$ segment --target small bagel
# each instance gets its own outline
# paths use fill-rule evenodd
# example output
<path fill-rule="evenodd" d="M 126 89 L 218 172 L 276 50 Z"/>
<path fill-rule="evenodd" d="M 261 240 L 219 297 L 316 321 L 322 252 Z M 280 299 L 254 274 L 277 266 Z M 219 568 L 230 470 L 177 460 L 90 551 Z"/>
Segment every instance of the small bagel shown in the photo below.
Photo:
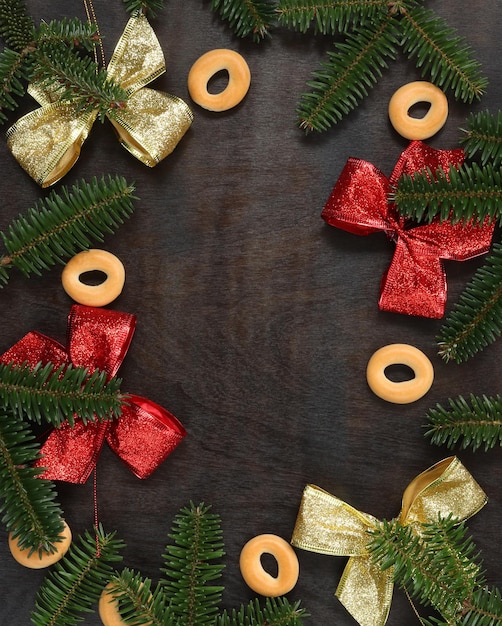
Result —
<path fill-rule="evenodd" d="M 237 52 L 227 49 L 215 49 L 203 54 L 192 66 L 188 75 L 188 90 L 193 101 L 203 108 L 216 112 L 221 112 L 232 108 L 241 102 L 249 90 L 251 77 L 249 67 L 244 58 Z M 210 79 L 220 71 L 228 71 L 228 84 L 224 90 L 215 94 L 209 93 L 207 87 Z"/>
<path fill-rule="evenodd" d="M 60 535 L 61 541 L 54 543 L 55 552 L 43 552 L 41 555 L 37 549 L 30 553 L 30 548 L 20 548 L 17 537 L 13 539 L 13 534 L 10 532 L 8 540 L 10 550 L 15 560 L 22 565 L 28 568 L 35 569 L 41 569 L 52 565 L 61 559 L 65 555 L 69 548 L 72 540 L 72 535 L 69 526 L 64 521 L 64 528 Z"/>
<path fill-rule="evenodd" d="M 89 306 L 99 307 L 107 305 L 118 297 L 122 291 L 125 281 L 125 270 L 121 261 L 114 255 L 107 251 L 96 249 L 90 249 L 77 254 L 67 263 L 62 273 L 62 285 L 67 294 L 78 303 Z M 88 285 L 80 281 L 80 277 L 84 272 L 99 271 L 106 274 L 106 279 L 98 285 Z"/>
<path fill-rule="evenodd" d="M 434 379 L 434 372 L 432 364 L 426 355 L 415 347 L 407 344 L 391 344 L 381 348 L 374 353 L 367 364 L 367 382 L 372 391 L 381 398 L 392 403 L 401 404 L 411 403 L 419 399 L 429 391 Z M 398 364 L 402 364 L 411 368 L 415 375 L 412 379 L 399 382 L 393 382 L 385 374 L 386 367 Z"/>
<path fill-rule="evenodd" d="M 395 92 L 390 100 L 388 110 L 390 120 L 395 130 L 402 136 L 410 140 L 423 140 L 431 137 L 439 131 L 445 124 L 448 114 L 448 101 L 443 91 L 428 81 L 415 81 L 404 85 Z M 410 117 L 409 111 L 412 106 L 421 102 L 429 103 L 430 107 L 426 114 L 421 118 Z"/>
<path fill-rule="evenodd" d="M 299 563 L 295 552 L 291 545 L 282 538 L 272 534 L 264 534 L 255 537 L 246 543 L 240 554 L 240 570 L 246 584 L 255 592 L 266 597 L 278 597 L 291 591 L 296 584 L 299 576 Z M 278 574 L 275 578 L 264 569 L 260 559 L 264 553 L 270 554 L 276 559 L 278 567 Z"/>

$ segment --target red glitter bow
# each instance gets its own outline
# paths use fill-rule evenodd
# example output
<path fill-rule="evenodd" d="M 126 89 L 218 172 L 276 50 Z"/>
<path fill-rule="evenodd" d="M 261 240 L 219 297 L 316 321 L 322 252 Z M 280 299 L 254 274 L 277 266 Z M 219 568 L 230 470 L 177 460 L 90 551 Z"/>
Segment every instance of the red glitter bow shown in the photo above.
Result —
<path fill-rule="evenodd" d="M 166 410 L 147 399 L 128 394 L 128 402 L 122 406 L 121 416 L 117 419 L 85 424 L 76 417 L 73 428 L 67 422 L 51 432 L 41 449 L 42 458 L 37 461 L 36 466 L 46 468 L 40 477 L 80 484 L 85 483 L 96 463 L 105 440 L 114 451 L 138 478 L 147 478 L 182 440 L 187 433 L 178 420 Z M 26 363 L 32 367 L 39 363 L 52 363 L 55 368 L 70 363 L 76 367 L 87 367 L 90 373 L 97 369 L 106 371 L 111 378 L 115 375 L 127 352 L 135 329 L 136 316 L 111 310 L 77 305 L 73 305 L 68 318 L 68 349 L 55 340 L 37 332 L 30 332 L 0 357 L 2 363 Z"/>
<path fill-rule="evenodd" d="M 388 201 L 389 191 L 403 174 L 411 175 L 427 167 L 433 172 L 440 168 L 447 172 L 450 166 L 458 168 L 464 161 L 464 150 L 440 150 L 432 148 L 419 141 L 412 141 L 401 155 L 389 179 L 368 161 L 352 158 L 348 160 L 322 212 L 322 217 L 328 224 L 359 235 L 366 235 L 383 230 L 389 238 L 395 241 L 396 247 L 392 261 L 381 282 L 379 309 L 405 314 L 433 318 L 442 318 L 445 309 L 447 288 L 443 259 L 463 261 L 485 253 L 489 250 L 495 223 L 486 223 L 482 225 L 441 223 L 437 220 L 429 224 L 417 226 L 399 216 L 394 204 Z"/>

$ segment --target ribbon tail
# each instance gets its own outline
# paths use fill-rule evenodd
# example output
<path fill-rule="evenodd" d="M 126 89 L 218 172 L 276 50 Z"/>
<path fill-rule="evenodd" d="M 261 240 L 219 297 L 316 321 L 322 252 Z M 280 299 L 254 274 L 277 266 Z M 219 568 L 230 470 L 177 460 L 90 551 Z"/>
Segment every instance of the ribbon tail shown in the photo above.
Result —
<path fill-rule="evenodd" d="M 443 317 L 447 296 L 447 285 L 445 272 L 442 262 L 438 257 L 428 254 L 423 254 L 419 251 L 411 251 L 404 240 L 400 238 L 397 243 L 395 252 L 391 263 L 381 282 L 380 290 L 379 309 L 402 314 L 432 318 L 439 318 Z"/>
<path fill-rule="evenodd" d="M 120 111 L 110 120 L 116 132 L 120 142 L 130 153 L 147 166 L 153 167 L 173 151 L 191 125 L 193 119 L 193 115 L 189 107 L 182 99 L 170 94 L 147 88 L 143 88 L 130 96 L 124 109 Z"/>
<path fill-rule="evenodd" d="M 128 398 L 128 403 L 123 405 L 120 418 L 112 422 L 106 438 L 110 447 L 138 478 L 145 479 L 154 471 L 181 442 L 186 435 L 186 431 L 176 417 L 160 406 L 148 400 L 131 394 Z"/>
<path fill-rule="evenodd" d="M 84 485 L 95 466 L 105 440 L 105 436 L 110 424 L 106 422 L 84 424 L 81 420 L 77 419 L 72 427 L 67 421 L 59 428 L 53 430 L 41 448 L 41 456 L 33 466 L 44 469 L 39 477 L 51 480 L 57 480 Z"/>
<path fill-rule="evenodd" d="M 7 130 L 7 144 L 13 155 L 25 171 L 42 187 L 47 187 L 56 183 L 73 167 L 80 154 L 81 147 L 88 135 L 96 117 L 96 113 L 82 114 L 76 115 L 74 107 L 68 104 L 60 103 L 53 103 L 44 106 L 23 116 Z"/>
<path fill-rule="evenodd" d="M 372 563 L 368 556 L 350 557 L 345 568 L 335 594 L 347 610 L 361 626 L 382 626 L 386 623 L 390 610 L 394 586 L 393 581 L 392 568 L 384 571 Z"/>

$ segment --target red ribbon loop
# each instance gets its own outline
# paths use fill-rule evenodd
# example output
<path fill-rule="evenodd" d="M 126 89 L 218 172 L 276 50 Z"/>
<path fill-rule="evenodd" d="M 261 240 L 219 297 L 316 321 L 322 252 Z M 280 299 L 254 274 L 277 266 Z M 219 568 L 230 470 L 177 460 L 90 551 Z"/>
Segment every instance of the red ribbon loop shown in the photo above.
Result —
<path fill-rule="evenodd" d="M 171 413 L 149 400 L 133 395 L 128 395 L 127 403 L 123 404 L 120 419 L 84 424 L 77 416 L 72 427 L 67 421 L 59 428 L 53 430 L 41 448 L 42 458 L 36 462 L 36 466 L 46 468 L 41 477 L 49 479 L 84 484 L 94 468 L 105 441 L 138 478 L 147 478 L 177 446 L 187 433 L 181 424 Z M 74 305 L 68 317 L 68 349 L 58 342 L 38 332 L 30 332 L 0 357 L 2 363 L 26 363 L 33 368 L 38 363 L 51 363 L 56 367 L 71 364 L 76 367 L 87 367 L 90 373 L 97 369 L 106 371 L 110 378 L 116 374 L 127 352 L 135 329 L 136 319 L 134 315 L 105 309 Z"/>
<path fill-rule="evenodd" d="M 394 204 L 388 201 L 389 192 L 403 174 L 411 175 L 428 167 L 433 172 L 440 168 L 447 172 L 451 166 L 458 168 L 464 161 L 464 150 L 437 150 L 419 141 L 413 141 L 402 153 L 389 179 L 372 164 L 361 159 L 349 158 L 327 201 L 321 216 L 330 225 L 358 235 L 368 235 L 374 232 L 384 231 L 388 237 L 397 243 L 391 264 L 381 280 L 379 308 L 386 311 L 432 318 L 441 318 L 444 314 L 447 290 L 446 276 L 442 260 L 463 261 L 488 252 L 495 224 L 487 221 L 481 225 L 434 221 L 430 224 L 414 225 L 399 215 Z"/>

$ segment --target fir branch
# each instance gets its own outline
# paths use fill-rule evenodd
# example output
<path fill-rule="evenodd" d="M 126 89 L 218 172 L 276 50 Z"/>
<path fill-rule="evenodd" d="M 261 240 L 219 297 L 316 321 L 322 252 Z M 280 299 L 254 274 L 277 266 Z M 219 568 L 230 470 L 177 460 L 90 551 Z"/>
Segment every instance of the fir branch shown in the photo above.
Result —
<path fill-rule="evenodd" d="M 55 543 L 63 529 L 62 512 L 57 502 L 53 482 L 39 477 L 44 468 L 34 468 L 30 465 L 40 457 L 39 446 L 27 424 L 6 411 L 0 411 L 0 511 L 3 515 L 2 520 L 8 532 L 12 532 L 21 548 L 42 553 L 53 552 Z"/>
<path fill-rule="evenodd" d="M 24 0 L 0 0 L 0 35 L 8 47 L 18 52 L 26 48 L 33 42 L 35 31 L 35 26 L 32 19 L 29 15 Z"/>
<path fill-rule="evenodd" d="M 432 606 L 441 613 L 448 623 L 455 623 L 464 610 L 465 602 L 471 599 L 474 590 L 480 588 L 484 583 L 484 574 L 472 540 L 466 533 L 465 525 L 448 516 L 420 526 L 419 532 L 415 532 L 411 526 L 403 526 L 396 520 L 380 522 L 371 533 L 372 537 L 368 545 L 373 562 L 383 570 L 392 568 L 394 580 L 409 592 L 411 596 L 425 606 Z"/>
<path fill-rule="evenodd" d="M 250 601 L 248 604 L 230 612 L 224 611 L 222 615 L 217 618 L 215 626 L 301 626 L 304 617 L 308 617 L 308 613 L 301 607 L 299 601 L 292 604 L 284 597 L 277 598 L 267 598 L 263 607 L 261 607 L 257 599 Z"/>
<path fill-rule="evenodd" d="M 447 362 L 452 361 L 459 363 L 464 362 L 498 339 L 502 332 L 502 244 L 494 243 L 491 255 L 487 257 L 484 265 L 477 270 L 472 279 L 461 294 L 454 308 L 444 321 L 437 338 L 440 356 Z"/>
<path fill-rule="evenodd" d="M 460 142 L 464 149 L 467 158 L 479 158 L 482 165 L 489 163 L 494 167 L 499 167 L 502 162 L 502 110 L 495 115 L 487 111 L 475 113 L 471 113 L 467 120 L 467 129 L 464 129 L 465 136 L 461 138 Z"/>
<path fill-rule="evenodd" d="M 38 274 L 56 264 L 65 262 L 79 251 L 90 248 L 92 240 L 103 241 L 104 233 L 112 233 L 133 211 L 133 186 L 127 183 L 123 177 L 110 177 L 99 180 L 94 179 L 89 183 L 82 181 L 70 188 L 64 187 L 57 193 L 53 191 L 26 214 L 11 223 L 6 232 L 0 233 L 9 254 L 0 258 L 0 286 L 8 281 L 8 271 L 12 266 L 18 269 L 27 277 L 33 273 Z"/>
<path fill-rule="evenodd" d="M 140 12 L 154 19 L 161 11 L 164 7 L 164 0 L 123 0 L 126 11 L 131 15 L 136 12 Z"/>
<path fill-rule="evenodd" d="M 468 102 L 481 98 L 487 86 L 487 80 L 480 72 L 481 64 L 473 58 L 471 48 L 462 37 L 441 18 L 432 11 L 419 6 L 409 11 L 403 11 L 400 23 L 402 30 L 402 48 L 404 53 L 415 60 L 416 65 L 421 71 L 423 75 L 428 74 L 432 82 L 444 90 L 451 89 L 457 99 Z"/>
<path fill-rule="evenodd" d="M 115 533 L 105 534 L 100 525 L 94 536 L 87 531 L 77 541 L 72 543 L 65 557 L 57 563 L 54 570 L 47 576 L 38 592 L 35 610 L 31 613 L 31 621 L 36 626 L 72 626 L 80 621 L 83 614 L 93 612 L 92 605 L 96 603 L 100 596 L 103 588 L 110 579 L 114 572 L 112 564 L 122 560 L 119 552 L 124 546 L 123 542 L 115 538 Z"/>
<path fill-rule="evenodd" d="M 465 604 L 461 622 L 462 626 L 495 626 L 502 623 L 502 596 L 500 590 L 494 587 L 490 588 L 484 587 L 475 591 L 471 599 L 466 602 Z"/>
<path fill-rule="evenodd" d="M 174 545 L 167 545 L 163 556 L 164 566 L 161 570 L 166 577 L 160 581 L 170 599 L 170 605 L 174 615 L 182 619 L 184 626 L 202 626 L 206 624 L 213 624 L 223 590 L 222 586 L 211 585 L 207 584 L 221 575 L 224 565 L 212 562 L 224 556 L 220 517 L 216 514 L 210 513 L 210 508 L 202 504 L 196 506 L 191 504 L 189 508 L 183 508 L 175 518 L 170 538 L 174 541 Z"/>
<path fill-rule="evenodd" d="M 211 0 L 211 9 L 219 14 L 221 19 L 228 22 L 235 35 L 241 38 L 249 36 L 257 43 L 269 35 L 276 22 L 275 4 L 274 0 Z"/>
<path fill-rule="evenodd" d="M 498 395 L 493 397 L 470 395 L 469 401 L 462 396 L 448 399 L 448 407 L 438 404 L 427 412 L 428 424 L 426 435 L 434 445 L 446 445 L 450 450 L 460 442 L 460 449 L 471 448 L 474 452 L 483 446 L 485 451 L 498 445 L 502 445 L 502 396 Z"/>
<path fill-rule="evenodd" d="M 18 106 L 18 99 L 22 97 L 26 92 L 26 85 L 31 75 L 33 61 L 31 51 L 25 48 L 21 54 L 7 47 L 0 55 L 0 124 L 4 124 L 7 119 L 6 111 L 14 111 Z"/>
<path fill-rule="evenodd" d="M 120 416 L 125 397 L 120 394 L 121 379 L 113 377 L 108 380 L 108 373 L 96 369 L 90 376 L 88 368 L 65 365 L 56 368 L 50 362 L 45 365 L 39 363 L 32 369 L 28 364 L 0 363 L 0 408 L 9 408 L 13 413 L 39 423 L 45 421 L 58 428 L 66 419 L 73 427 L 75 414 L 85 423 L 115 419 Z"/>
<path fill-rule="evenodd" d="M 96 111 L 99 119 L 103 122 L 107 117 L 113 118 L 118 110 L 125 108 L 128 97 L 128 93 L 108 75 L 107 70 L 97 65 L 95 61 L 89 57 L 81 57 L 74 54 L 72 50 L 65 47 L 51 46 L 50 53 L 36 55 L 37 65 L 31 80 L 39 87 L 53 92 L 55 96 L 59 101 L 71 103 L 74 108 L 76 114 L 88 115 Z"/>
<path fill-rule="evenodd" d="M 389 195 L 389 200 L 395 202 L 398 212 L 404 217 L 430 223 L 437 218 L 441 221 L 449 220 L 453 223 L 465 223 L 469 222 L 482 223 L 486 220 L 502 222 L 502 171 L 490 165 L 481 168 L 476 163 L 464 164 L 458 168 L 452 167 L 447 171 L 440 168 L 433 172 L 428 168 L 411 175 L 403 175 L 398 179 L 397 184 Z"/>
<path fill-rule="evenodd" d="M 335 34 L 339 32 L 345 32 L 348 28 L 357 26 L 358 22 L 370 22 L 388 13 L 389 0 L 337 0 L 327 3 L 316 0 L 280 0 L 277 7 L 278 21 L 280 25 L 298 32 L 305 33 L 310 29 L 315 34 Z"/>
<path fill-rule="evenodd" d="M 143 626 L 147 623 L 151 626 L 175 626 L 177 622 L 175 617 L 169 606 L 168 599 L 159 585 L 152 591 L 151 580 L 128 568 L 124 568 L 120 573 L 112 578 L 107 589 L 118 603 L 118 610 L 123 622 L 129 626 Z"/>
<path fill-rule="evenodd" d="M 387 58 L 394 58 L 396 54 L 396 40 L 394 35 L 393 20 L 388 18 L 355 29 L 347 36 L 346 41 L 335 46 L 335 50 L 328 53 L 328 61 L 322 64 L 321 68 L 313 73 L 313 79 L 307 83 L 314 90 L 302 95 L 297 113 L 300 127 L 307 131 L 322 131 L 337 123 L 352 110 L 356 108 L 360 100 L 368 94 L 368 89 L 375 85 L 382 72 L 382 68 L 387 68 Z"/>

